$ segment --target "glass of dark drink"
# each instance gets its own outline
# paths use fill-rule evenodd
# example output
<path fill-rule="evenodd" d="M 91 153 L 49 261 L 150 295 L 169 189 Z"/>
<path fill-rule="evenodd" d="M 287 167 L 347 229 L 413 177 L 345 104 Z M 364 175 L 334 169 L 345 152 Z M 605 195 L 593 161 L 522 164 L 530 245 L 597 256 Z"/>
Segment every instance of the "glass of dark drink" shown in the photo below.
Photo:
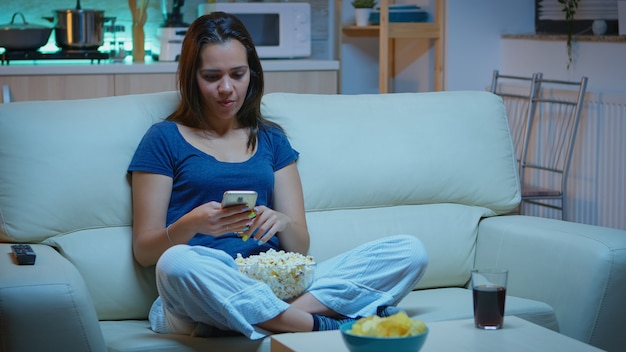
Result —
<path fill-rule="evenodd" d="M 476 328 L 493 330 L 502 328 L 505 309 L 506 290 L 508 275 L 508 270 L 504 269 L 474 269 L 471 273 L 471 279 L 473 294 L 474 319 Z"/>

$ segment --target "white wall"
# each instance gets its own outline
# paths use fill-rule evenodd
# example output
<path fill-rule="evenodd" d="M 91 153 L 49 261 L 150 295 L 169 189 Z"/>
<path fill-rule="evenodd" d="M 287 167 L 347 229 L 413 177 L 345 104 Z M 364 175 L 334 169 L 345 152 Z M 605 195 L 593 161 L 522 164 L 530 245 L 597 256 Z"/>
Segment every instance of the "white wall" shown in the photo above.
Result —
<path fill-rule="evenodd" d="M 469 2 L 462 0 L 448 0 L 446 68 L 447 90 L 476 89 L 483 89 L 489 85 L 493 69 L 499 69 L 502 73 L 529 76 L 534 72 L 542 72 L 546 78 L 573 80 L 578 80 L 583 76 L 589 77 L 588 91 L 599 93 L 609 93 L 626 94 L 626 42 L 604 42 L 574 41 L 573 46 L 574 61 L 569 70 L 565 40 L 555 40 L 500 39 L 502 34 L 534 34 L 534 2 L 526 0 L 477 0 Z"/>
<path fill-rule="evenodd" d="M 500 67 L 501 71 L 513 74 L 526 74 L 534 72 L 542 72 L 546 78 L 573 80 L 579 80 L 581 76 L 589 77 L 588 86 L 588 91 L 599 93 L 611 93 L 626 94 L 626 42 L 617 43 L 601 42 L 574 42 L 573 47 L 574 60 L 572 66 L 567 70 L 567 56 L 565 41 L 552 41 L 513 39 L 503 39 L 501 46 L 501 60 Z"/>
<path fill-rule="evenodd" d="M 446 72 L 446 90 L 461 90 L 484 89 L 489 86 L 494 69 L 500 69 L 502 56 L 501 51 L 501 35 L 515 33 L 534 33 L 534 1 L 524 0 L 475 0 L 471 1 L 461 0 L 447 0 L 446 36 L 446 55 L 447 59 Z"/>
<path fill-rule="evenodd" d="M 378 93 L 378 40 L 373 38 L 359 38 L 343 36 L 341 48 L 341 94 Z M 341 24 L 355 23 L 353 7 L 350 0 L 341 1 L 342 7 L 342 17 Z"/>

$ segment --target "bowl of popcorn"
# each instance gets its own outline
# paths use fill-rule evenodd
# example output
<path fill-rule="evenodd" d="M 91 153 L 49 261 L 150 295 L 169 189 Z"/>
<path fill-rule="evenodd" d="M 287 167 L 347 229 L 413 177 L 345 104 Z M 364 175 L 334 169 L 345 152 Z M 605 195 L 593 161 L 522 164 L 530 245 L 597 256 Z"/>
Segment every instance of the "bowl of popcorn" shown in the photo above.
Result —
<path fill-rule="evenodd" d="M 293 252 L 278 251 L 271 249 L 256 255 L 252 255 L 243 259 L 240 253 L 234 258 L 240 272 L 251 278 L 264 282 L 271 288 L 278 298 L 287 301 L 299 296 L 309 288 L 313 281 L 315 272 L 316 264 L 312 257 Z"/>
<path fill-rule="evenodd" d="M 418 352 L 424 344 L 429 330 L 423 321 L 409 318 L 406 313 L 401 312 L 390 316 L 382 318 L 377 316 L 366 317 L 359 320 L 341 325 L 340 329 L 343 340 L 349 351 L 354 352 L 374 352 L 383 351 L 406 352 Z"/>

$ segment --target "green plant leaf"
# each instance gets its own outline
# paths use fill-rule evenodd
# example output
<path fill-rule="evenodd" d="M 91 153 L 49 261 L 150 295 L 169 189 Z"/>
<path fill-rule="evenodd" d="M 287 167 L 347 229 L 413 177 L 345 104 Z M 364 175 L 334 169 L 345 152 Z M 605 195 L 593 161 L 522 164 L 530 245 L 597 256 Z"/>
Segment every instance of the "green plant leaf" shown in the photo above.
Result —
<path fill-rule="evenodd" d="M 376 4 L 376 0 L 355 0 L 351 2 L 351 3 L 354 8 L 373 8 Z"/>

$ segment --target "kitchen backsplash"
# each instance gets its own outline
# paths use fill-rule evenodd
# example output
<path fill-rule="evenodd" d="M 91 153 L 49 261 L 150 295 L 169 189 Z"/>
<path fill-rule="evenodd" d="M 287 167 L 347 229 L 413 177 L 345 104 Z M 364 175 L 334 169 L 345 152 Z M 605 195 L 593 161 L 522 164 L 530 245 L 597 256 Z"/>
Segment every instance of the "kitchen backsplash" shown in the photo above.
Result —
<path fill-rule="evenodd" d="M 12 15 L 16 12 L 22 12 L 29 23 L 43 25 L 52 25 L 44 17 L 51 18 L 55 16 L 55 10 L 76 8 L 76 1 L 72 0 L 0 0 L 0 24 L 10 23 Z M 105 33 L 105 43 L 99 51 L 107 51 L 114 48 L 111 44 L 116 40 L 117 44 L 121 43 L 129 56 L 132 49 L 132 35 L 131 30 L 132 20 L 127 0 L 110 0 L 106 1 L 90 0 L 80 0 L 82 9 L 103 10 L 105 17 L 115 17 L 115 25 L 119 28 L 123 27 L 123 31 L 119 31 L 114 34 L 110 32 Z M 312 53 L 311 58 L 318 59 L 334 59 L 329 44 L 330 40 L 329 26 L 330 16 L 329 12 L 331 0 L 313 0 L 309 1 L 289 0 L 295 2 L 307 2 L 311 3 L 312 31 Z M 149 54 L 156 38 L 157 29 L 163 22 L 163 18 L 160 0 L 150 0 L 147 15 L 147 21 L 145 26 L 146 40 L 145 48 Z M 206 0 L 186 0 L 184 7 L 184 21 L 190 24 L 197 16 L 197 6 L 208 1 Z M 56 48 L 53 32 L 48 43 L 44 49 L 53 52 Z M 112 20 L 104 24 L 111 28 Z M 249 2 L 245 1 L 237 0 L 237 2 Z"/>

